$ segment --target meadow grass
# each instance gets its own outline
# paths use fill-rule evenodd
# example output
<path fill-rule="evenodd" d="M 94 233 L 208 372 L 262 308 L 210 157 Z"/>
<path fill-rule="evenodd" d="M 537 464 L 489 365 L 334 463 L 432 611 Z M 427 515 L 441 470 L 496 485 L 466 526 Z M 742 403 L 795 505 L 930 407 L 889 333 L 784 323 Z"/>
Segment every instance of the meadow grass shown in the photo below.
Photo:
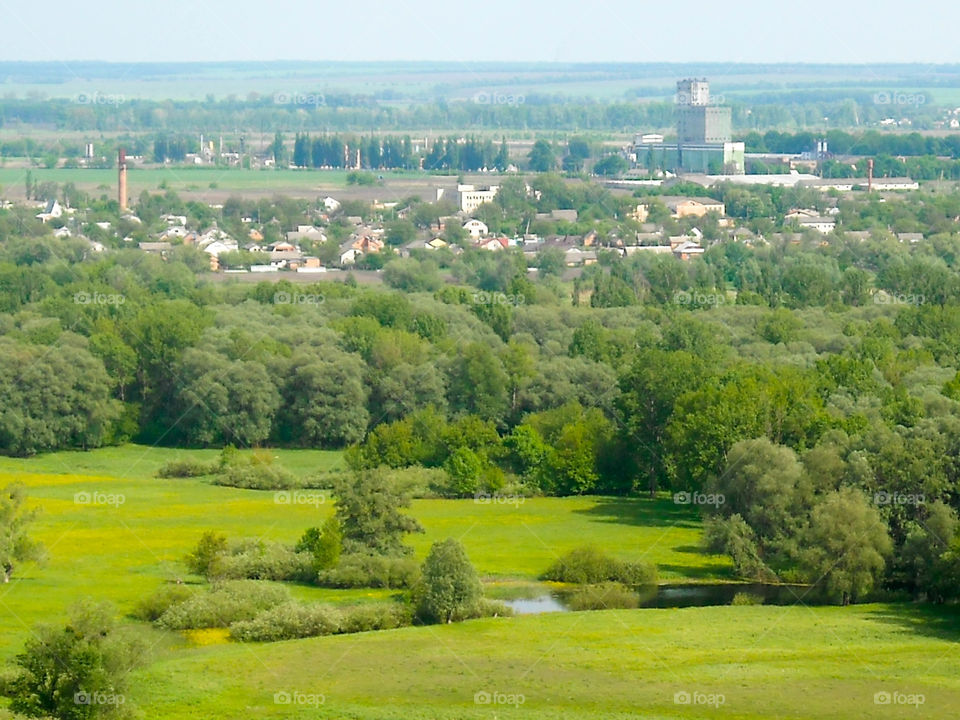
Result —
<path fill-rule="evenodd" d="M 135 197 L 143 190 L 157 192 L 161 185 L 176 192 L 217 190 L 242 192 L 249 191 L 263 192 L 299 189 L 334 190 L 347 188 L 347 170 L 307 170 L 273 169 L 253 170 L 228 167 L 191 167 L 187 166 L 145 167 L 134 166 L 129 169 L 128 181 L 131 195 Z M 78 187 L 90 191 L 106 185 L 108 195 L 114 191 L 117 180 L 117 171 L 112 169 L 61 168 L 30 168 L 34 182 L 74 183 Z M 19 192 L 25 183 L 26 168 L 0 167 L 0 187 Z M 411 171 L 380 171 L 387 181 L 391 180 L 429 177 L 423 173 Z"/>
<path fill-rule="evenodd" d="M 181 560 L 208 528 L 233 537 L 255 537 L 293 543 L 307 527 L 320 525 L 333 510 L 330 498 L 320 491 L 303 491 L 305 502 L 288 502 L 271 491 L 253 491 L 212 485 L 207 478 L 159 479 L 154 476 L 165 460 L 189 458 L 211 461 L 219 456 L 215 450 L 182 450 L 129 445 L 92 451 L 52 453 L 29 459 L 0 458 L 0 485 L 18 481 L 26 486 L 30 505 L 41 509 L 32 534 L 47 547 L 46 563 L 19 568 L 10 584 L 0 590 L 0 609 L 9 619 L 0 626 L 0 654 L 9 658 L 20 646 L 30 627 L 37 621 L 62 618 L 69 603 L 86 596 L 110 600 L 122 614 L 130 613 L 138 600 L 165 582 L 191 580 Z M 460 538 L 479 573 L 487 580 L 518 579 L 533 582 L 561 553 L 588 542 L 624 559 L 645 560 L 659 565 L 663 580 L 729 578 L 730 568 L 727 558 L 702 554 L 697 547 L 701 527 L 695 513 L 665 500 L 575 497 L 527 499 L 516 505 L 479 504 L 471 500 L 415 500 L 410 511 L 422 524 L 426 532 L 409 538 L 417 558 L 424 558 L 432 542 L 450 537 Z M 341 453 L 303 450 L 275 450 L 279 463 L 301 475 L 344 467 Z M 389 599 L 391 590 L 334 590 L 292 585 L 292 594 L 301 599 L 345 603 Z"/>
<path fill-rule="evenodd" d="M 148 716 L 187 720 L 206 718 L 303 718 L 340 717 L 367 720 L 394 718 L 780 718 L 848 720 L 909 717 L 952 718 L 960 704 L 960 661 L 956 612 L 899 606 L 869 605 L 848 607 L 721 607 L 552 614 L 472 621 L 456 625 L 423 627 L 268 644 L 215 646 L 169 656 L 136 675 L 131 698 Z M 924 696 L 920 706 L 875 704 L 876 693 Z M 475 704 L 476 693 L 498 693 L 505 704 Z M 290 704 L 275 703 L 278 692 L 295 698 Z M 687 692 L 698 704 L 676 704 Z M 323 705 L 310 706 L 309 696 L 323 699 Z"/>
<path fill-rule="evenodd" d="M 222 631 L 195 631 L 182 636 L 150 630 L 154 661 L 134 675 L 127 698 L 143 716 L 179 719 L 347 717 L 362 720 L 405 718 L 818 718 L 950 717 L 960 702 L 960 627 L 956 611 L 904 605 L 797 607 L 756 606 L 592 612 L 486 619 L 448 626 L 432 626 L 267 644 L 230 644 Z M 163 449 L 131 445 L 82 453 L 54 453 L 29 459 L 0 458 L 0 483 L 19 481 L 27 486 L 31 505 L 43 508 L 33 533 L 48 547 L 47 564 L 20 568 L 10 584 L 0 589 L 0 658 L 9 662 L 38 621 L 62 622 L 67 605 L 84 596 L 112 601 L 122 615 L 166 580 L 192 580 L 180 561 L 205 529 L 293 542 L 307 526 L 319 525 L 332 510 L 331 504 L 277 503 L 273 493 L 214 486 L 205 478 L 162 480 L 154 475 L 164 461 L 175 458 L 216 459 L 217 451 Z M 417 557 L 423 558 L 431 542 L 450 536 L 460 538 L 493 596 L 507 597 L 537 592 L 536 578 L 560 553 L 589 542 L 621 558 L 656 562 L 664 581 L 730 579 L 730 561 L 698 551 L 701 526 L 695 512 L 663 498 L 530 498 L 515 504 L 480 504 L 470 500 L 416 500 L 410 510 L 427 531 L 410 539 Z M 390 600 L 395 590 L 331 590 L 291 584 L 291 593 L 300 600 L 348 603 Z M 278 461 L 300 474 L 343 467 L 340 453 L 277 449 Z M 874 694 L 886 692 L 924 697 L 920 708 L 874 704 Z M 676 705 L 675 693 L 685 693 L 715 704 Z M 85 492 L 104 504 L 76 503 L 75 494 Z M 475 704 L 476 692 L 507 703 Z"/>

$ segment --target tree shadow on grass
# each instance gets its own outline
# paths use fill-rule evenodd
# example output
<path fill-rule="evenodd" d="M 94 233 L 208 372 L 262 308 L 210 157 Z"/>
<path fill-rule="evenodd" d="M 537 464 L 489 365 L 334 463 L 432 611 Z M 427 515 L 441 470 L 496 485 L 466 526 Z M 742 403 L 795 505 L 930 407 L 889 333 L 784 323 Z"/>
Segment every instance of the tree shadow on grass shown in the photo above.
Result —
<path fill-rule="evenodd" d="M 645 498 L 631 498 L 601 497 L 596 499 L 596 504 L 588 508 L 575 510 L 575 513 L 591 516 L 601 522 L 605 522 L 648 527 L 671 527 L 696 529 L 702 525 L 698 511 L 692 506 L 675 504 L 669 497 Z"/>
<path fill-rule="evenodd" d="M 912 604 L 884 605 L 868 611 L 868 615 L 872 620 L 884 624 L 897 626 L 909 632 L 953 642 L 960 642 L 960 606 L 954 605 L 947 606 L 916 603 Z"/>

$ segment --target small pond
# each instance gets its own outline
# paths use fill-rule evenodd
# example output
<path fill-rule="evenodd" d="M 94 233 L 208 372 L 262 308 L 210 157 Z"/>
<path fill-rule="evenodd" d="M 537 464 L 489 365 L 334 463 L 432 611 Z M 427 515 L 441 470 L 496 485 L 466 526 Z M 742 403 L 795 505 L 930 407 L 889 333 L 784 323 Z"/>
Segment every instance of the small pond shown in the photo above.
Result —
<path fill-rule="evenodd" d="M 790 585 L 716 583 L 712 584 L 668 584 L 644 588 L 640 592 L 640 608 L 674 608 L 729 605 L 737 594 L 744 593 L 757 598 L 757 604 L 778 605 L 790 605 L 802 602 L 809 605 L 817 603 L 812 596 L 806 595 L 808 588 L 804 586 Z M 510 599 L 502 601 L 518 615 L 569 611 L 560 592 L 553 592 L 527 598 Z"/>

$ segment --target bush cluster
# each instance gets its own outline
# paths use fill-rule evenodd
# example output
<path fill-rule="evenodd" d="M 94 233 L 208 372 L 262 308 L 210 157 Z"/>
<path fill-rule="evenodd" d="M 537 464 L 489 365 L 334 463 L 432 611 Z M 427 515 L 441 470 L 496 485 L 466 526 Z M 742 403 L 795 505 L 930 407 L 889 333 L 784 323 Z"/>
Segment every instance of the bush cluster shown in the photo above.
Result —
<path fill-rule="evenodd" d="M 157 478 L 186 478 L 197 477 L 216 474 L 220 468 L 218 463 L 207 463 L 200 461 L 187 459 L 185 460 L 173 460 L 165 462 L 160 468 L 157 473 Z"/>
<path fill-rule="evenodd" d="M 411 624 L 411 613 L 405 605 L 394 603 L 372 603 L 346 608 L 338 608 L 328 605 L 307 605 L 296 602 L 287 602 L 258 614 L 255 618 L 234 623 L 229 630 L 232 639 L 247 642 L 264 642 L 336 634 L 352 633 L 396 628 Z"/>
<path fill-rule="evenodd" d="M 325 587 L 346 588 L 370 587 L 375 588 L 411 588 L 419 578 L 419 567 L 415 559 L 408 557 L 365 554 L 349 554 L 341 557 L 337 567 L 320 571 L 317 578 L 318 584 Z"/>
<path fill-rule="evenodd" d="M 227 579 L 242 579 L 310 582 L 314 577 L 314 558 L 310 552 L 298 552 L 283 543 L 251 539 L 243 539 L 232 544 L 227 553 L 218 557 L 212 571 L 215 576 Z"/>
<path fill-rule="evenodd" d="M 630 587 L 654 584 L 657 580 L 656 568 L 645 563 L 621 561 L 606 555 L 598 549 L 590 546 L 585 546 L 571 551 L 556 561 L 541 577 L 546 580 L 580 584 L 596 584 L 608 582 L 620 583 Z"/>
<path fill-rule="evenodd" d="M 268 490 L 281 490 L 299 487 L 299 481 L 295 475 L 278 465 L 253 462 L 238 462 L 225 466 L 213 479 L 214 484 L 245 489 Z"/>
<path fill-rule="evenodd" d="M 260 612 L 283 603 L 289 600 L 289 592 L 286 587 L 253 580 L 231 580 L 216 583 L 205 591 L 191 593 L 184 599 L 180 600 L 168 594 L 166 598 L 171 604 L 157 617 L 157 624 L 169 630 L 182 630 L 203 628 L 226 627 L 237 621 L 253 619 Z M 160 605 L 155 599 L 151 606 L 154 612 L 160 609 Z"/>

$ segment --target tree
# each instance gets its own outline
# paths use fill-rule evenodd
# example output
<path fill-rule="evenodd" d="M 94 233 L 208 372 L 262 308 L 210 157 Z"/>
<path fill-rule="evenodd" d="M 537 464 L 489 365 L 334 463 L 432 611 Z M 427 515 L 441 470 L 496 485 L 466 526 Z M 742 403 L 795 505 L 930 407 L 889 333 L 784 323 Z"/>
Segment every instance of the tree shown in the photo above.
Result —
<path fill-rule="evenodd" d="M 509 158 L 509 151 L 505 137 L 504 137 L 499 148 L 494 160 L 494 167 L 498 170 L 502 172 L 506 170 L 510 163 Z"/>
<path fill-rule="evenodd" d="M 462 349 L 458 357 L 453 361 L 448 388 L 448 398 L 452 409 L 478 415 L 484 419 L 499 420 L 505 415 L 509 404 L 507 393 L 508 378 L 502 367 L 501 362 L 486 344 L 472 343 Z"/>
<path fill-rule="evenodd" d="M 483 461 L 474 451 L 466 447 L 459 447 L 450 455 L 445 464 L 445 469 L 450 479 L 450 485 L 454 492 L 462 496 L 468 496 L 476 493 L 480 487 L 480 479 L 483 468 Z"/>
<path fill-rule="evenodd" d="M 306 530 L 295 547 L 295 552 L 308 552 L 314 557 L 314 569 L 318 571 L 333 568 L 338 564 L 342 548 L 342 535 L 337 515 L 332 515 L 325 522 L 322 528 L 311 527 Z"/>
<path fill-rule="evenodd" d="M 270 151 L 275 163 L 276 167 L 281 166 L 286 156 L 286 150 L 284 144 L 284 138 L 281 132 L 277 131 L 270 147 Z"/>
<path fill-rule="evenodd" d="M 232 443 L 242 446 L 260 445 L 270 435 L 274 419 L 280 404 L 280 395 L 262 363 L 258 362 L 230 361 L 220 355 L 191 348 L 186 351 L 178 373 L 180 381 L 176 398 L 178 423 L 173 430 L 189 443 L 203 445 Z"/>
<path fill-rule="evenodd" d="M 366 394 L 356 357 L 340 353 L 326 353 L 320 361 L 307 353 L 295 359 L 288 384 L 284 389 L 284 418 L 282 436 L 301 444 L 323 447 L 340 447 L 358 441 L 364 434 L 369 418 L 366 406 Z"/>
<path fill-rule="evenodd" d="M 111 715 L 125 704 L 124 692 L 130 671 L 143 664 L 146 652 L 143 643 L 121 630 L 116 624 L 109 606 L 83 602 L 71 608 L 69 620 L 64 627 L 38 626 L 27 641 L 23 652 L 15 657 L 21 673 L 12 683 L 9 691 L 12 698 L 11 707 L 15 712 L 34 717 L 52 717 L 61 720 L 83 720 Z"/>
<path fill-rule="evenodd" d="M 621 174 L 627 171 L 630 167 L 628 161 L 620 155 L 616 154 L 612 154 L 604 157 L 595 164 L 593 170 L 595 174 L 603 176 L 612 176 Z"/>
<path fill-rule="evenodd" d="M 482 596 L 480 581 L 461 544 L 452 537 L 433 544 L 422 566 L 420 585 L 415 593 L 418 617 L 427 622 L 448 623 L 475 615 Z"/>
<path fill-rule="evenodd" d="M 409 220 L 402 219 L 388 223 L 385 229 L 384 238 L 389 245 L 396 247 L 405 245 L 416 239 L 417 229 L 413 222 Z"/>
<path fill-rule="evenodd" d="M 424 531 L 417 520 L 401 512 L 401 509 L 409 507 L 411 502 L 408 494 L 397 489 L 382 470 L 360 470 L 352 475 L 345 475 L 334 485 L 337 498 L 336 517 L 342 532 L 344 550 L 348 552 L 359 552 L 386 555 L 401 555 L 410 553 L 410 549 L 402 544 L 406 534 Z"/>
<path fill-rule="evenodd" d="M 893 547 L 886 527 L 877 510 L 859 490 L 843 488 L 831 494 L 814 508 L 805 540 L 808 549 L 803 555 L 803 564 L 809 581 L 822 587 L 829 596 L 837 598 L 845 605 L 855 602 L 872 589 L 885 567 L 886 559 Z"/>
<path fill-rule="evenodd" d="M 721 515 L 739 515 L 749 526 L 755 535 L 759 552 L 768 564 L 772 555 L 791 553 L 790 545 L 795 539 L 806 519 L 812 499 L 812 490 L 801 463 L 792 449 L 774 444 L 765 438 L 737 442 L 729 449 L 725 468 L 718 478 L 710 483 L 710 492 L 722 496 L 725 501 L 717 507 Z"/>
<path fill-rule="evenodd" d="M 5 487 L 0 494 L 0 569 L 3 575 L 3 582 L 8 583 L 17 564 L 39 559 L 42 553 L 42 546 L 28 537 L 27 528 L 36 516 L 36 511 L 29 511 L 24 508 L 25 492 L 23 486 L 12 484 Z"/>
<path fill-rule="evenodd" d="M 537 255 L 537 267 L 539 271 L 539 277 L 546 277 L 550 276 L 561 277 L 566 269 L 566 264 L 564 252 L 560 248 L 551 247 L 540 251 Z"/>
<path fill-rule="evenodd" d="M 100 360 L 83 348 L 64 343 L 54 353 L 36 344 L 24 345 L 0 337 L 0 398 L 0 451 L 17 455 L 29 455 L 39 451 L 69 447 L 91 448 L 99 446 L 108 438 L 119 411 L 119 404 L 110 397 L 110 381 Z"/>
<path fill-rule="evenodd" d="M 536 141 L 528 156 L 530 169 L 536 172 L 549 172 L 555 169 L 557 160 L 553 146 L 547 141 L 542 139 Z"/>
<path fill-rule="evenodd" d="M 208 530 L 203 533 L 195 549 L 185 557 L 185 563 L 191 572 L 208 577 L 216 574 L 217 565 L 220 559 L 227 551 L 227 539 L 223 534 Z"/>

